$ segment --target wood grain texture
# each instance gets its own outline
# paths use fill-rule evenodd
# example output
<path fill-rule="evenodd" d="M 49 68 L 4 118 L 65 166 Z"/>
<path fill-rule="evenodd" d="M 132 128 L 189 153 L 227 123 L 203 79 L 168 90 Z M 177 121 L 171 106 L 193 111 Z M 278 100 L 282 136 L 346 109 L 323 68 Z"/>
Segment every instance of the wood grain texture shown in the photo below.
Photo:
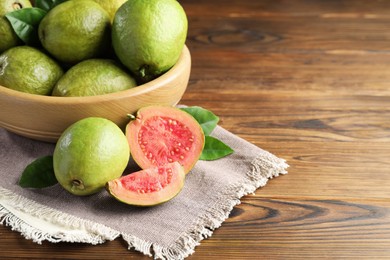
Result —
<path fill-rule="evenodd" d="M 390 32 L 390 2 L 377 0 L 233 0 L 228 2 L 220 0 L 180 0 L 189 17 L 189 32 L 187 43 L 192 55 L 192 70 L 189 84 L 182 100 L 182 104 L 203 106 L 215 112 L 221 119 L 220 125 L 234 133 L 288 161 L 290 165 L 289 174 L 274 179 L 253 195 L 246 196 L 212 237 L 204 240 L 189 259 L 390 259 Z M 65 243 L 37 245 L 0 225 L 0 256 L 45 259 L 63 258 L 80 259 L 150 259 L 128 249 L 125 243 L 120 239 L 97 246 Z"/>

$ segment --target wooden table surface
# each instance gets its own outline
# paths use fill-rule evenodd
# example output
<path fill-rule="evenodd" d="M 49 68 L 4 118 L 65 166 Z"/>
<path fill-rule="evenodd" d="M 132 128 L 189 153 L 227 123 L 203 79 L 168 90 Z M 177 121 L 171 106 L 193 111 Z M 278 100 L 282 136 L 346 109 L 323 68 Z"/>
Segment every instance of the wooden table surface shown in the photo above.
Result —
<path fill-rule="evenodd" d="M 193 63 L 189 87 L 182 100 L 182 104 L 204 106 L 221 117 L 220 125 L 260 147 L 286 159 L 290 166 L 288 174 L 271 180 L 267 186 L 242 199 L 242 204 L 234 208 L 229 218 L 209 239 L 203 240 L 189 259 L 304 259 L 311 258 L 332 259 L 349 257 L 355 259 L 390 259 L 390 1 L 368 0 L 181 0 L 189 18 L 189 31 L 187 44 L 192 54 Z M 6 227 L 0 226 L 0 257 L 44 258 L 95 259 L 150 259 L 127 249 L 126 243 L 119 239 L 97 246 L 67 243 L 37 245 Z"/>

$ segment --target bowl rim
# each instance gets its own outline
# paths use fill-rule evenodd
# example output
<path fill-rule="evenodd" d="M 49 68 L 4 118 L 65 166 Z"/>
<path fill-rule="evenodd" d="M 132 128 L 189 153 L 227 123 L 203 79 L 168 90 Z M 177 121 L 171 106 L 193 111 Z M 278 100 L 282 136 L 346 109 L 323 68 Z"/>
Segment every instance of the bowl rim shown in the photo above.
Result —
<path fill-rule="evenodd" d="M 70 104 L 68 105 L 83 103 L 93 103 L 102 101 L 102 99 L 107 100 L 122 98 L 130 96 L 138 96 L 151 91 L 160 87 L 166 84 L 172 78 L 180 74 L 176 72 L 179 72 L 183 69 L 188 60 L 191 61 L 190 53 L 188 48 L 185 44 L 178 60 L 174 66 L 166 72 L 157 78 L 146 83 L 142 84 L 130 89 L 106 94 L 92 96 L 72 97 L 67 97 L 49 96 L 33 94 L 19 91 L 8 88 L 0 85 L 0 95 L 9 96 L 23 100 L 33 102 L 37 102 L 47 104 Z"/>

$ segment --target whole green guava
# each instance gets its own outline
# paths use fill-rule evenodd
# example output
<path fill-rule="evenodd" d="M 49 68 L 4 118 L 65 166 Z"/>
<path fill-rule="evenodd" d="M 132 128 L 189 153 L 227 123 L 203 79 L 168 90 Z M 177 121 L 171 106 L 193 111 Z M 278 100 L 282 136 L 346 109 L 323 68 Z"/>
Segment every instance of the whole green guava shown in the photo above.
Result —
<path fill-rule="evenodd" d="M 113 60 L 105 59 L 90 59 L 81 62 L 71 67 L 57 83 L 54 88 L 52 94 L 54 96 L 62 96 L 66 97 L 73 96 L 90 96 L 101 95 L 120 91 L 132 88 L 136 86 L 136 82 L 134 78 L 129 75 L 118 63 Z"/>
<path fill-rule="evenodd" d="M 178 60 L 183 49 L 187 34 L 188 24 L 186 13 L 177 0 L 132 0 L 124 3 L 117 11 L 112 26 L 112 41 L 115 53 L 123 64 L 142 82 L 146 82 L 155 78 L 169 70 Z"/>
<path fill-rule="evenodd" d="M 100 5 L 95 2 L 90 0 L 76 1 L 71 0 L 62 3 L 56 6 L 47 13 L 40 23 L 38 30 L 39 39 L 45 49 L 58 60 L 65 64 L 73 65 L 84 60 L 101 56 L 110 46 L 110 42 L 111 22 L 108 14 Z"/>
<path fill-rule="evenodd" d="M 29 46 L 17 46 L 9 49 L 0 55 L 0 85 L 15 90 L 28 93 L 42 95 L 50 95 L 54 86 L 63 74 L 63 70 L 57 63 L 57 62 L 40 50 Z"/>
<path fill-rule="evenodd" d="M 68 127 L 63 133 L 57 142 L 53 156 L 53 164 L 55 176 L 62 187 L 74 195 L 89 195 L 97 192 L 104 188 L 107 182 L 121 176 L 128 163 L 130 153 L 127 140 L 121 129 L 111 121 L 100 117 L 89 117 L 80 120 Z"/>

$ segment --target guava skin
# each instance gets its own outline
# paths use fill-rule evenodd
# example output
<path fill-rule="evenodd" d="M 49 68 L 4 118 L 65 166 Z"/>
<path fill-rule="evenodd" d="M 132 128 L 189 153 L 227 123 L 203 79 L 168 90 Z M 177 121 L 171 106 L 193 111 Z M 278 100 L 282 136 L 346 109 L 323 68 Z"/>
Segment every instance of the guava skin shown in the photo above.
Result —
<path fill-rule="evenodd" d="M 30 1 L 26 0 L 0 0 L 0 53 L 1 53 L 11 48 L 22 44 L 23 43 L 16 34 L 8 20 L 5 16 L 7 13 L 18 10 L 23 8 L 27 8 L 32 7 Z"/>
<path fill-rule="evenodd" d="M 124 134 L 120 128 L 111 121 L 103 118 L 94 117 L 90 117 L 81 120 L 68 127 L 61 136 L 56 145 L 53 156 L 53 163 L 55 175 L 58 181 L 63 188 L 75 195 L 90 195 L 98 192 L 103 189 L 106 183 L 121 176 L 128 163 L 130 155 L 129 147 Z"/>
<path fill-rule="evenodd" d="M 55 84 L 63 74 L 62 68 L 50 57 L 34 47 L 26 46 L 17 46 L 7 50 L 0 55 L 0 85 L 18 91 L 32 94 L 43 95 L 50 95 Z"/>
<path fill-rule="evenodd" d="M 77 96 L 88 96 L 101 95 L 126 90 L 137 86 L 135 79 L 128 74 L 117 62 L 107 59 L 89 59 L 72 66 L 56 84 L 51 95 L 64 97 Z"/>
<path fill-rule="evenodd" d="M 54 57 L 61 62 L 70 66 L 84 60 L 101 56 L 105 50 L 109 49 L 110 45 L 111 22 L 108 13 L 98 4 L 90 0 L 85 0 L 81 1 L 67 1 L 56 6 L 47 13 L 40 23 L 38 30 L 39 39 L 45 49 Z"/>
<path fill-rule="evenodd" d="M 111 21 L 112 22 L 114 18 L 117 11 L 121 5 L 127 1 L 128 0 L 92 0 L 94 1 L 103 7 L 104 10 L 106 10 L 110 17 Z"/>
<path fill-rule="evenodd" d="M 117 11 L 112 26 L 112 40 L 114 51 L 120 60 L 137 78 L 139 82 L 145 83 L 159 76 L 171 68 L 178 60 L 184 46 L 187 34 L 188 24 L 186 13 L 180 4 L 175 0 L 151 0 L 147 1 L 139 0 L 132 0 L 124 3 Z"/>
<path fill-rule="evenodd" d="M 4 16 L 7 13 L 24 8 L 32 7 L 32 5 L 30 1 L 26 0 L 0 0 L 0 16 Z"/>
<path fill-rule="evenodd" d="M 8 20 L 4 17 L 0 17 L 0 40 L 1 38 L 0 45 L 0 53 L 1 53 L 15 46 L 21 45 L 23 43 L 22 42 L 15 33 L 12 28 Z"/>

